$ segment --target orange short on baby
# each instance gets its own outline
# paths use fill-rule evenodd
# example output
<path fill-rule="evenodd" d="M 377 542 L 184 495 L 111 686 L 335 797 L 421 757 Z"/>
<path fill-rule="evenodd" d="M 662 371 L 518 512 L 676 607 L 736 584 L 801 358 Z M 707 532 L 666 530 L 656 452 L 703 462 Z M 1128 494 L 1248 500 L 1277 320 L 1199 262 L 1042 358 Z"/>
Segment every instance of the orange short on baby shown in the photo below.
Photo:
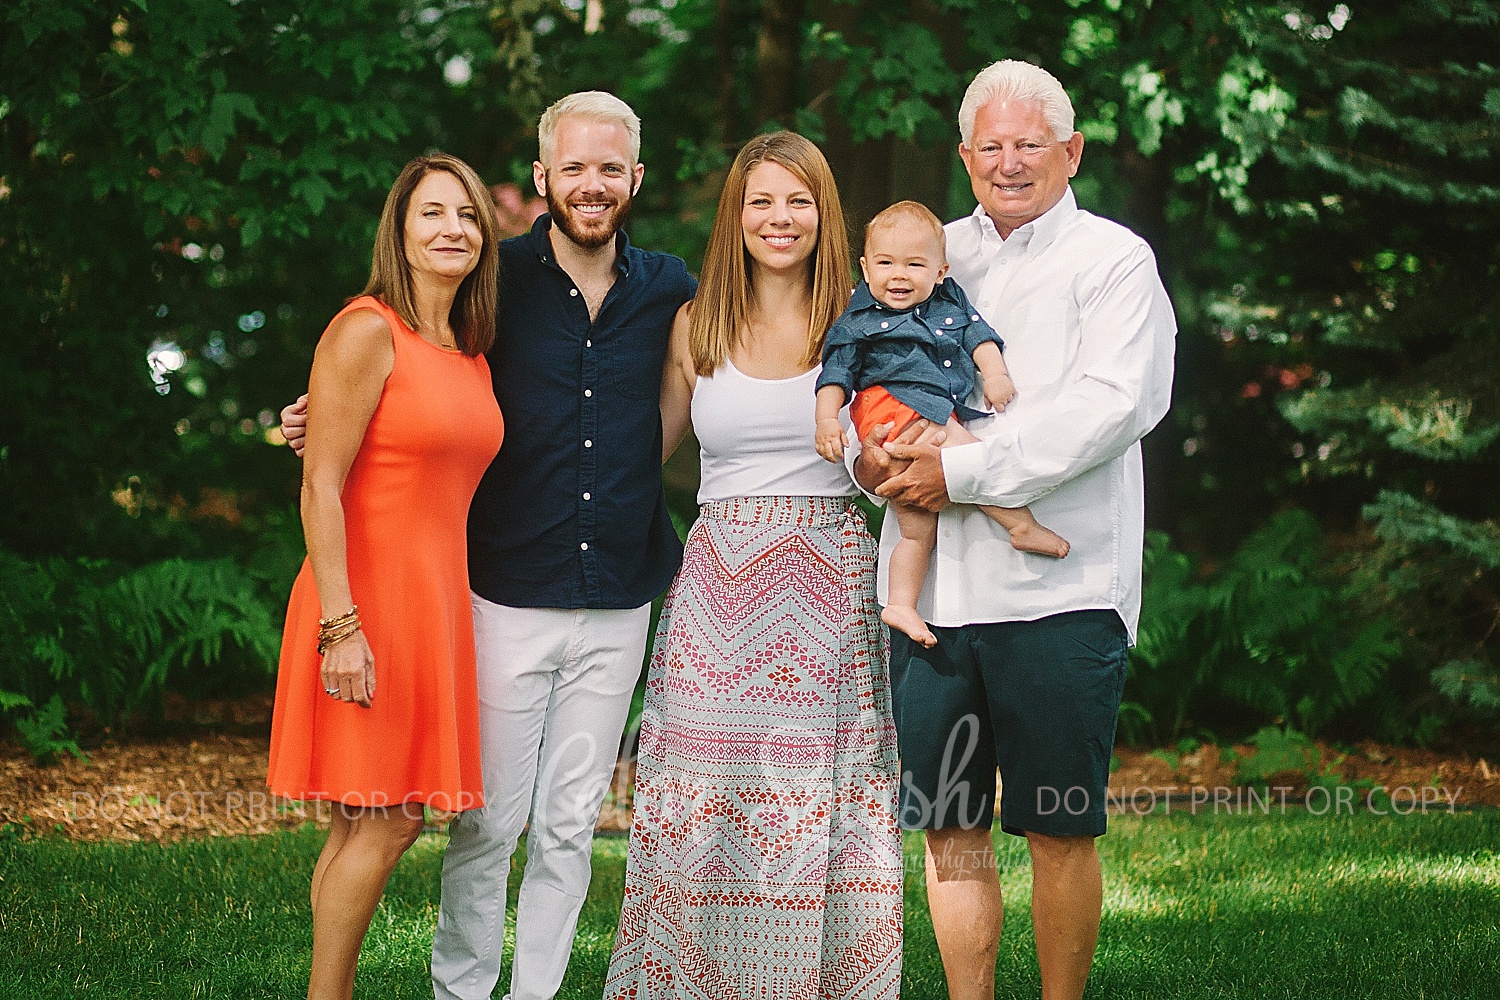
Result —
<path fill-rule="evenodd" d="M 893 437 L 913 421 L 922 418 L 915 410 L 901 402 L 880 386 L 873 386 L 856 394 L 850 408 L 850 416 L 859 441 L 867 441 L 871 429 L 878 424 L 889 423 L 894 425 L 889 437 Z"/>

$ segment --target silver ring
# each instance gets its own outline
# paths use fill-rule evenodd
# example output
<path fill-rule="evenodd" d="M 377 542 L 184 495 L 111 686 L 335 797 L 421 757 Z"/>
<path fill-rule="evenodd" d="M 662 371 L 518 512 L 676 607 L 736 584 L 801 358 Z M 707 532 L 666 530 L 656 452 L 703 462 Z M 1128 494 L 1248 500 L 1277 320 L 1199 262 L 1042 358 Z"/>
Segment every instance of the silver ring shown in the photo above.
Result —
<path fill-rule="evenodd" d="M 331 696 L 335 696 L 339 694 L 339 688 L 325 688 L 325 693 Z"/>

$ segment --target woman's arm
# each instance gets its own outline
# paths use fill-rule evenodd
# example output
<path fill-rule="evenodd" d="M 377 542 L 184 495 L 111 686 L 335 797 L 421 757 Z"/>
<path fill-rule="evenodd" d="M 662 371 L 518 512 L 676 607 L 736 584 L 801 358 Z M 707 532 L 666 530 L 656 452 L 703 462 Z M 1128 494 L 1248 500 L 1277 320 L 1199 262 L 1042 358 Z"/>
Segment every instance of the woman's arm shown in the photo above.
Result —
<path fill-rule="evenodd" d="M 692 301 L 679 308 L 673 322 L 666 360 L 664 365 L 660 397 L 660 409 L 663 434 L 663 463 L 671 456 L 685 436 L 690 424 L 690 407 L 696 380 L 688 339 Z"/>
<path fill-rule="evenodd" d="M 344 510 L 341 500 L 345 480 L 394 364 L 394 349 L 390 327 L 380 314 L 363 308 L 343 316 L 324 333 L 316 350 L 310 378 L 306 447 L 302 489 L 301 517 L 310 561 L 321 604 L 321 617 L 330 618 L 347 613 L 353 604 L 347 570 Z M 373 658 L 363 634 L 357 633 L 327 649 L 321 666 L 325 690 L 339 689 L 337 697 L 368 707 L 375 687 Z"/>

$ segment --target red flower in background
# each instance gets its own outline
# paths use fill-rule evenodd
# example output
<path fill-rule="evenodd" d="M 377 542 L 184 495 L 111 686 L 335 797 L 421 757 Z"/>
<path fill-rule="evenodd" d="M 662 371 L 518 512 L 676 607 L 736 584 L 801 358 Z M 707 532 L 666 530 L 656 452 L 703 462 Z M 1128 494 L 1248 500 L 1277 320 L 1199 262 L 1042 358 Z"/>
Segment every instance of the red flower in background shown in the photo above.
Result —
<path fill-rule="evenodd" d="M 495 204 L 496 217 L 501 237 L 506 238 L 525 234 L 537 218 L 547 210 L 545 200 L 539 196 L 525 197 L 517 184 L 508 182 L 494 185 L 489 189 Z"/>

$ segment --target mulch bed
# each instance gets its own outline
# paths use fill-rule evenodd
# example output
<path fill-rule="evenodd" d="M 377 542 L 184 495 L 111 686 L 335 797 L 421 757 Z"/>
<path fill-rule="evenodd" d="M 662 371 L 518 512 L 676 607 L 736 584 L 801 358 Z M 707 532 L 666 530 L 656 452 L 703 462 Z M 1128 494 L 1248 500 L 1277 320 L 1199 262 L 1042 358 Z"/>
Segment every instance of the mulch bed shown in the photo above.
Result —
<path fill-rule="evenodd" d="M 329 821 L 328 805 L 274 799 L 266 792 L 269 698 L 261 701 L 199 704 L 177 712 L 183 723 L 241 731 L 237 733 L 198 728 L 196 735 L 151 742 L 107 743 L 89 750 L 87 761 L 66 757 L 49 766 L 39 766 L 17 746 L 0 747 L 0 832 L 12 835 L 59 835 L 78 840 L 167 841 L 193 836 L 253 835 Z M 1323 762 L 1333 762 L 1352 791 L 1348 797 L 1353 812 L 1367 811 L 1368 782 L 1387 788 L 1399 813 L 1500 806 L 1500 766 L 1470 755 L 1369 743 L 1342 755 L 1319 743 Z M 1247 801 L 1234 782 L 1235 765 L 1210 744 L 1185 755 L 1122 748 L 1110 785 L 1116 811 L 1147 811 L 1153 799 L 1181 812 L 1265 812 L 1259 800 Z M 622 764 L 599 820 L 598 831 L 617 834 L 629 828 L 629 765 Z M 1279 797 L 1287 806 L 1342 811 L 1321 793 L 1307 794 L 1307 776 L 1290 773 L 1271 777 L 1267 784 L 1287 788 Z M 1240 746 L 1235 751 L 1246 757 L 1253 748 Z M 1275 791 L 1270 811 L 1277 811 Z"/>
<path fill-rule="evenodd" d="M 271 797 L 265 787 L 269 737 L 207 734 L 164 742 L 106 744 L 89 751 L 87 761 L 67 756 L 49 766 L 37 766 L 29 755 L 15 747 L 0 748 L 0 826 L 15 834 L 56 834 L 79 840 L 168 841 L 188 836 L 254 835 L 295 828 L 307 822 L 326 824 L 331 815 L 328 803 L 299 802 Z M 607 834 L 628 830 L 630 810 L 616 805 L 613 791 L 600 817 L 599 830 Z M 444 825 L 441 816 L 429 824 L 438 829 Z"/>
<path fill-rule="evenodd" d="M 1393 747 L 1365 740 L 1343 754 L 1322 742 L 1316 744 L 1322 764 L 1341 775 L 1340 782 L 1349 790 L 1341 797 L 1351 808 L 1340 805 L 1340 792 L 1310 791 L 1307 774 L 1291 772 L 1267 776 L 1270 796 L 1251 802 L 1234 780 L 1238 762 L 1211 744 L 1186 754 L 1125 748 L 1116 749 L 1122 765 L 1110 776 L 1111 797 L 1129 812 L 1147 807 L 1153 791 L 1159 800 L 1170 796 L 1172 809 L 1183 807 L 1199 813 L 1265 811 L 1259 804 L 1269 798 L 1271 812 L 1280 811 L 1280 803 L 1333 813 L 1370 811 L 1372 786 L 1383 788 L 1391 800 L 1391 809 L 1376 797 L 1373 808 L 1397 813 L 1451 811 L 1500 805 L 1500 767 L 1474 755 L 1408 747 Z M 1241 744 L 1232 748 L 1238 758 L 1249 758 L 1256 748 Z"/>

